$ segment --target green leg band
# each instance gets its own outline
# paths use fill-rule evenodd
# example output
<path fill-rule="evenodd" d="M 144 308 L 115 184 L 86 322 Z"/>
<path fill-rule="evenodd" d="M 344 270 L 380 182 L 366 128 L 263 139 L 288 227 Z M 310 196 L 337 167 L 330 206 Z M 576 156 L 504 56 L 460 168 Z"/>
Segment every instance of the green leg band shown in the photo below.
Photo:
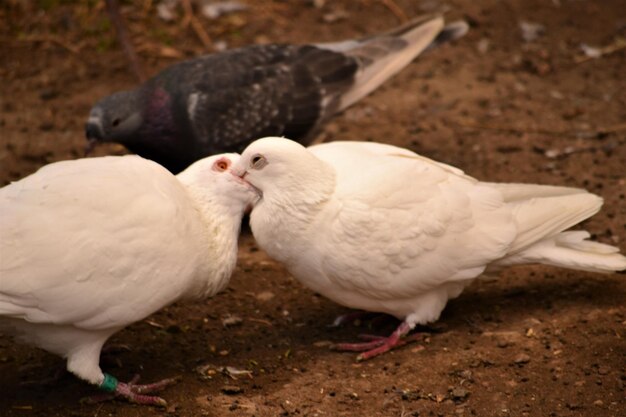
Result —
<path fill-rule="evenodd" d="M 104 379 L 102 383 L 100 384 L 99 388 L 105 391 L 110 392 L 114 392 L 116 389 L 118 385 L 118 380 L 110 374 L 104 373 Z"/>

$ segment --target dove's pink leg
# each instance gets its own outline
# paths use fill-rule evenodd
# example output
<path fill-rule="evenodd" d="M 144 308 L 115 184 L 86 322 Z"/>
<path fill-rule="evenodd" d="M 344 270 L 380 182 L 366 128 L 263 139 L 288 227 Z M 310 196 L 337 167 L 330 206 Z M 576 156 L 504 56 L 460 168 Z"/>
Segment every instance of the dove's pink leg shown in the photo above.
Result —
<path fill-rule="evenodd" d="M 368 335 L 360 335 L 360 337 L 371 341 L 360 343 L 342 343 L 333 346 L 333 349 L 347 351 L 359 351 L 364 352 L 357 356 L 357 360 L 360 361 L 372 358 L 388 351 L 396 347 L 402 346 L 411 341 L 416 340 L 416 337 L 421 335 L 414 335 L 404 338 L 412 328 L 406 322 L 402 322 L 398 328 L 388 337 L 384 337 Z"/>
<path fill-rule="evenodd" d="M 123 383 L 117 382 L 114 378 L 105 373 L 105 381 L 100 388 L 111 391 L 108 393 L 89 397 L 84 400 L 88 403 L 95 403 L 109 400 L 117 398 L 123 398 L 132 403 L 165 407 L 167 404 L 163 398 L 157 396 L 145 395 L 163 390 L 164 388 L 177 382 L 181 378 L 168 378 L 155 383 L 150 384 L 138 385 L 139 376 L 137 374 L 129 383 Z"/>

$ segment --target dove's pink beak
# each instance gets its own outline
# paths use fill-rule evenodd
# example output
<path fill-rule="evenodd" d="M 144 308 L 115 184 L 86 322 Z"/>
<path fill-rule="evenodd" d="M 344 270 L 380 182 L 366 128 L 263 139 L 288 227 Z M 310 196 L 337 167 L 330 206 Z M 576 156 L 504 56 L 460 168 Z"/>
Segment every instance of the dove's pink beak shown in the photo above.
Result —
<path fill-rule="evenodd" d="M 233 166 L 230 170 L 231 174 L 232 174 L 242 180 L 244 180 L 245 176 L 247 173 L 247 171 L 245 169 L 239 168 Z"/>
<path fill-rule="evenodd" d="M 233 166 L 233 167 L 230 168 L 230 173 L 235 177 L 236 181 L 240 182 L 240 183 L 244 184 L 256 192 L 259 197 L 263 196 L 262 195 L 262 192 L 256 187 L 245 179 L 245 177 L 248 173 L 248 171 L 244 169 Z"/>

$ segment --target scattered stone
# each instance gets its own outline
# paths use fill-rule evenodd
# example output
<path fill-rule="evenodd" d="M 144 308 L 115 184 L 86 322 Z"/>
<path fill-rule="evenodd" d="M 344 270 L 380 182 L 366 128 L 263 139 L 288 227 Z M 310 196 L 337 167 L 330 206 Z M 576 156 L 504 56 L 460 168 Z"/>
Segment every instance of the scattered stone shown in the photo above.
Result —
<path fill-rule="evenodd" d="M 350 15 L 347 11 L 339 9 L 334 11 L 327 13 L 323 15 L 323 21 L 326 23 L 335 23 L 339 21 L 347 19 Z"/>
<path fill-rule="evenodd" d="M 530 362 L 531 359 L 529 355 L 524 353 L 520 353 L 522 354 L 517 355 L 514 360 L 514 363 L 518 365 L 523 365 Z"/>
<path fill-rule="evenodd" d="M 237 12 L 247 10 L 248 6 L 238 1 L 222 1 L 218 2 L 205 4 L 201 7 L 201 13 L 206 17 L 210 19 L 216 19 L 223 15 Z"/>
<path fill-rule="evenodd" d="M 39 95 L 40 99 L 45 101 L 53 99 L 59 96 L 59 91 L 51 88 L 45 88 L 47 89 L 42 90 Z"/>
<path fill-rule="evenodd" d="M 555 99 L 560 100 L 564 99 L 565 98 L 563 94 L 557 90 L 551 90 L 550 92 L 550 96 Z"/>
<path fill-rule="evenodd" d="M 408 389 L 403 389 L 405 390 L 401 390 L 401 397 L 403 401 L 416 401 L 421 399 L 421 396 L 419 392 Z"/>
<path fill-rule="evenodd" d="M 490 43 L 489 39 L 485 38 L 483 38 L 478 42 L 477 47 L 478 52 L 484 55 L 485 54 L 489 51 Z"/>
<path fill-rule="evenodd" d="M 230 327 L 235 326 L 241 324 L 244 320 L 240 317 L 235 315 L 230 315 L 222 319 L 222 325 L 225 327 Z"/>
<path fill-rule="evenodd" d="M 42 131 L 49 131 L 53 129 L 54 128 L 54 124 L 50 121 L 44 121 L 40 124 L 39 129 Z"/>
<path fill-rule="evenodd" d="M 530 42 L 534 41 L 545 33 L 545 26 L 541 24 L 533 22 L 525 21 L 520 21 L 519 26 L 522 33 L 522 37 L 525 42 Z"/>
<path fill-rule="evenodd" d="M 584 408 L 583 406 L 577 403 L 571 402 L 566 402 L 566 407 L 571 410 L 579 410 Z"/>
<path fill-rule="evenodd" d="M 603 52 L 601 48 L 593 47 L 583 42 L 580 46 L 581 50 L 582 50 L 586 57 L 593 58 L 598 58 L 602 56 Z"/>
<path fill-rule="evenodd" d="M 222 52 L 228 49 L 228 44 L 226 41 L 222 40 L 218 40 L 214 42 L 213 47 L 216 52 Z"/>
<path fill-rule="evenodd" d="M 461 387 L 455 387 L 451 392 L 451 397 L 455 402 L 463 401 L 469 396 L 470 392 L 467 390 Z"/>
<path fill-rule="evenodd" d="M 273 292 L 269 291 L 264 291 L 262 292 L 261 292 L 256 295 L 256 299 L 263 302 L 266 302 L 274 298 L 275 296 L 275 294 Z"/>
<path fill-rule="evenodd" d="M 170 22 L 176 20 L 178 16 L 176 12 L 176 8 L 177 6 L 178 0 L 162 0 L 156 7 L 158 17 L 167 22 Z"/>
<path fill-rule="evenodd" d="M 221 392 L 222 392 L 227 395 L 237 395 L 243 393 L 243 389 L 241 387 L 233 385 L 226 385 L 221 388 Z"/>

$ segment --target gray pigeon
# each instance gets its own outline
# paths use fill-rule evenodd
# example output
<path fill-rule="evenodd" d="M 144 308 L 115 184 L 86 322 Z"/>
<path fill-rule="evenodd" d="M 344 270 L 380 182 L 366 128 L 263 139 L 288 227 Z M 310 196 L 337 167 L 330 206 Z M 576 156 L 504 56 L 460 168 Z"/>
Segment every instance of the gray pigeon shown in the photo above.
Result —
<path fill-rule="evenodd" d="M 256 45 L 203 56 L 170 66 L 133 90 L 118 92 L 102 99 L 92 109 L 85 127 L 87 138 L 92 145 L 98 142 L 117 142 L 126 146 L 130 151 L 158 162 L 173 172 L 178 172 L 197 160 L 216 153 L 240 151 L 256 138 L 271 135 L 288 137 L 308 145 L 320 127 L 333 116 L 367 95 L 406 66 L 423 51 L 444 42 L 461 37 L 468 31 L 468 25 L 461 21 L 444 26 L 443 17 L 433 15 L 419 18 L 386 33 L 357 40 L 323 44 L 293 45 Z"/>

